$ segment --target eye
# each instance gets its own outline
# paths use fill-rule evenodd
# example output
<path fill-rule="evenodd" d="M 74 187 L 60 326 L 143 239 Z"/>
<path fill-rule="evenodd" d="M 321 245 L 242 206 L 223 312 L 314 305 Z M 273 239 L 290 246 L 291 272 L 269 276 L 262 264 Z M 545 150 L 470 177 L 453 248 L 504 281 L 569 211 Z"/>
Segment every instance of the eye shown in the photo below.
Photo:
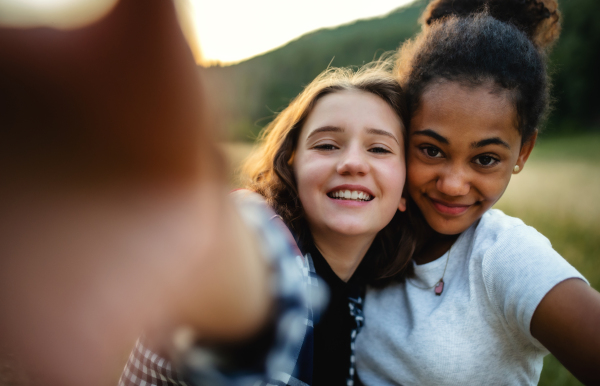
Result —
<path fill-rule="evenodd" d="M 320 144 L 313 147 L 313 149 L 328 151 L 337 149 L 338 147 L 332 144 L 325 143 L 327 144 Z"/>
<path fill-rule="evenodd" d="M 380 146 L 375 146 L 377 147 L 373 147 L 368 150 L 369 152 L 383 154 L 388 153 L 392 153 L 390 150 L 384 147 Z"/>
<path fill-rule="evenodd" d="M 434 146 L 428 145 L 429 146 L 424 146 L 419 149 L 428 157 L 433 158 L 439 158 L 443 157 L 443 154 L 440 149 Z"/>
<path fill-rule="evenodd" d="M 485 167 L 491 167 L 495 165 L 499 162 L 500 162 L 499 159 L 493 156 L 489 155 L 481 155 L 476 157 L 475 157 L 473 161 L 474 162 L 479 165 Z"/>

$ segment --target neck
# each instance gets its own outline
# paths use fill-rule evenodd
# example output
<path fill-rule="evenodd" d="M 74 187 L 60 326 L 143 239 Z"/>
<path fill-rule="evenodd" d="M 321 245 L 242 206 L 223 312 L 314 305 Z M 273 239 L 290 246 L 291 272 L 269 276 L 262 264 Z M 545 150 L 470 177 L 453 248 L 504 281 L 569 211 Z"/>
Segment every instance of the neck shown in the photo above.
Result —
<path fill-rule="evenodd" d="M 413 259 L 419 265 L 425 264 L 436 260 L 445 254 L 455 242 L 460 235 L 461 234 L 451 235 L 445 235 L 434 231 L 433 229 L 429 228 L 428 232 L 426 232 L 426 243 L 423 247 Z"/>
<path fill-rule="evenodd" d="M 313 239 L 316 246 L 336 275 L 342 280 L 346 282 L 350 279 L 357 268 L 374 240 L 375 236 L 361 236 L 317 235 L 313 233 Z"/>

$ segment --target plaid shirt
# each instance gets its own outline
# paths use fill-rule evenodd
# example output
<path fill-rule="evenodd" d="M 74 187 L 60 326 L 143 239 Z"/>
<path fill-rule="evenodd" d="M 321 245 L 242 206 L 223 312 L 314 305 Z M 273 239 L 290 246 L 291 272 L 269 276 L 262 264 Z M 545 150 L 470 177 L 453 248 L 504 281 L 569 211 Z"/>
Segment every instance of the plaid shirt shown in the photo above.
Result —
<path fill-rule="evenodd" d="M 237 202 L 239 211 L 244 221 L 257 233 L 264 255 L 273 269 L 272 282 L 272 293 L 277 305 L 277 311 L 273 341 L 268 350 L 260 361 L 264 365 L 257 368 L 238 368 L 232 370 L 223 365 L 223 359 L 219 354 L 197 345 L 183 353 L 177 353 L 177 369 L 169 359 L 149 349 L 143 339 L 139 339 L 128 360 L 119 382 L 119 386 L 207 385 L 216 386 L 224 385 L 231 386 L 251 385 L 270 386 L 295 386 L 310 385 L 312 378 L 313 326 L 314 313 L 322 309 L 326 301 L 326 289 L 317 277 L 309 254 L 302 256 L 292 235 L 279 216 L 276 216 L 258 195 L 245 191 L 232 193 Z"/>

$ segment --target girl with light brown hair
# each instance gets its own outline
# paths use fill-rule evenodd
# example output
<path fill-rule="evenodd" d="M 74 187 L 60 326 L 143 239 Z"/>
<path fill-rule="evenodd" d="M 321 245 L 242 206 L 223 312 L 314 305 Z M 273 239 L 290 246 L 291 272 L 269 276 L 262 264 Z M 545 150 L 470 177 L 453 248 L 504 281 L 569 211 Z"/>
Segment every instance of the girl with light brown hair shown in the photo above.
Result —
<path fill-rule="evenodd" d="M 402 274 L 414 247 L 414 239 L 401 212 L 406 209 L 403 191 L 405 171 L 404 161 L 405 109 L 404 93 L 391 73 L 389 62 L 382 61 L 357 69 L 328 69 L 307 86 L 304 91 L 285 108 L 263 132 L 256 150 L 245 164 L 246 189 L 234 193 L 241 201 L 240 210 L 244 211 L 251 202 L 265 202 L 275 212 L 270 225 L 265 225 L 260 233 L 268 240 L 271 226 L 283 227 L 296 247 L 298 267 L 304 278 L 306 294 L 308 311 L 299 327 L 280 324 L 281 314 L 278 310 L 264 331 L 246 345 L 234 347 L 235 356 L 239 359 L 230 367 L 238 370 L 248 365 L 239 358 L 244 358 L 258 367 L 266 365 L 268 378 L 289 385 L 352 385 L 354 380 L 354 340 L 362 325 L 362 298 L 365 285 L 387 280 Z M 143 379 L 136 375 L 136 364 L 155 355 L 141 342 L 133 353 L 122 379 L 124 385 L 140 384 Z M 319 302 L 314 287 L 322 287 L 316 275 L 323 279 L 329 290 L 329 304 L 322 314 L 314 304 Z M 208 383 L 205 369 L 192 369 L 171 384 L 177 384 L 184 379 L 189 383 Z M 146 367 L 168 379 L 164 359 L 143 362 Z M 299 335 L 293 343 L 285 345 L 271 335 L 275 329 L 277 335 Z M 278 349 L 278 355 L 255 354 L 257 347 Z M 277 355 L 290 359 L 287 366 L 271 366 Z M 276 299 L 290 290 L 280 280 Z"/>

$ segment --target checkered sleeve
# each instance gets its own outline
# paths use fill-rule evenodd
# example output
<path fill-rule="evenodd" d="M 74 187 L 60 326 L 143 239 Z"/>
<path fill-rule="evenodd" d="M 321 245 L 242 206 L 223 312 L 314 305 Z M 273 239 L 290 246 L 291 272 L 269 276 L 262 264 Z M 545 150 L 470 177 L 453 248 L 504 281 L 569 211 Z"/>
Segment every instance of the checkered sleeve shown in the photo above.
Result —
<path fill-rule="evenodd" d="M 304 358 L 303 363 L 312 362 L 312 344 L 313 312 L 320 309 L 325 305 L 326 297 L 325 286 L 319 283 L 310 256 L 302 256 L 293 237 L 281 219 L 266 204 L 260 195 L 246 191 L 234 192 L 236 203 L 242 218 L 255 231 L 265 257 L 273 270 L 271 286 L 276 306 L 273 329 L 273 340 L 264 356 L 264 366 L 259 372 L 236 369 L 236 371 L 223 371 L 216 358 L 211 358 L 212 353 L 207 351 L 202 347 L 195 346 L 184 357 L 184 364 L 190 380 L 195 384 L 238 386 L 244 385 L 293 386 L 307 385 L 313 373 L 305 377 L 303 366 L 299 366 L 300 356 L 307 353 L 311 358 Z M 310 344 L 306 345 L 309 335 L 311 339 Z"/>
<path fill-rule="evenodd" d="M 179 374 L 173 367 L 172 363 L 162 356 L 150 350 L 147 346 L 143 338 L 139 338 L 129 357 L 124 370 L 121 375 L 119 382 L 119 386 L 185 386 L 189 384 L 179 379 Z"/>
<path fill-rule="evenodd" d="M 119 386 L 152 385 L 273 386 L 308 386 L 312 377 L 312 354 L 313 314 L 324 307 L 327 297 L 326 286 L 317 278 L 310 255 L 302 256 L 292 235 L 279 216 L 275 215 L 260 196 L 247 190 L 232 193 L 243 221 L 254 231 L 264 256 L 272 269 L 271 288 L 275 305 L 273 318 L 267 335 L 268 343 L 265 349 L 261 346 L 245 347 L 241 356 L 239 352 L 232 354 L 231 349 L 223 350 L 196 345 L 176 354 L 179 371 L 174 371 L 171 362 L 146 348 L 143 340 L 138 341 L 121 377 Z"/>

